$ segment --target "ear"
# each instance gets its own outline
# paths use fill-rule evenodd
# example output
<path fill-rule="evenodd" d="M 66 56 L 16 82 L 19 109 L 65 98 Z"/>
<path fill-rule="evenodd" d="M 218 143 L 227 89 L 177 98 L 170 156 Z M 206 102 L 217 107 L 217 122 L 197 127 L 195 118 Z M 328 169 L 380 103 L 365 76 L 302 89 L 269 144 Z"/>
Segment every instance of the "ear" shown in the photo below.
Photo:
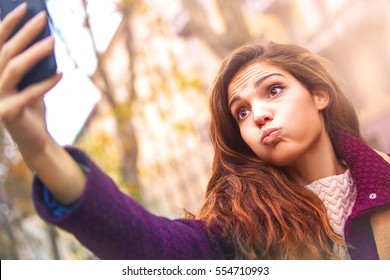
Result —
<path fill-rule="evenodd" d="M 313 91 L 312 96 L 314 102 L 318 109 L 318 110 L 322 110 L 326 108 L 328 106 L 330 98 L 329 99 L 329 95 L 325 90 L 321 89 L 317 89 Z"/>

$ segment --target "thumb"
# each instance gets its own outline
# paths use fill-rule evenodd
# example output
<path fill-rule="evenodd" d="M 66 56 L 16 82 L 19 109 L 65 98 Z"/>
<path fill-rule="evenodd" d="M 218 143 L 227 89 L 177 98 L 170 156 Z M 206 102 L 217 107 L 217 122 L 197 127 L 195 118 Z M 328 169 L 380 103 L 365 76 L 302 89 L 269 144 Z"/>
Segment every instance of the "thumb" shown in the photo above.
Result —
<path fill-rule="evenodd" d="M 33 103 L 40 99 L 53 87 L 58 83 L 62 76 L 62 73 L 58 73 L 52 77 L 42 82 L 33 85 L 18 93 L 15 93 L 2 98 L 0 101 L 0 117 L 4 122 L 9 122 L 16 118 L 20 114 L 22 113 L 24 109 Z"/>

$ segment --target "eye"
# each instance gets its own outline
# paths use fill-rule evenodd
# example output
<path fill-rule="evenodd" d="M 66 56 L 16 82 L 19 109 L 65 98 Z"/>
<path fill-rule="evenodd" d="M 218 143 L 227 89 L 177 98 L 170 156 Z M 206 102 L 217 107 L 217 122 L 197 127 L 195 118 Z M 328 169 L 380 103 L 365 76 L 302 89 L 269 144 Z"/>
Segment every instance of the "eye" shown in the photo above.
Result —
<path fill-rule="evenodd" d="M 248 116 L 250 112 L 250 110 L 246 108 L 241 108 L 236 111 L 235 116 L 237 121 L 241 121 L 242 120 Z"/>
<path fill-rule="evenodd" d="M 270 90 L 269 91 L 269 96 L 272 97 L 273 97 L 281 93 L 285 87 L 285 86 L 277 84 L 278 85 L 275 85 L 271 86 Z"/>

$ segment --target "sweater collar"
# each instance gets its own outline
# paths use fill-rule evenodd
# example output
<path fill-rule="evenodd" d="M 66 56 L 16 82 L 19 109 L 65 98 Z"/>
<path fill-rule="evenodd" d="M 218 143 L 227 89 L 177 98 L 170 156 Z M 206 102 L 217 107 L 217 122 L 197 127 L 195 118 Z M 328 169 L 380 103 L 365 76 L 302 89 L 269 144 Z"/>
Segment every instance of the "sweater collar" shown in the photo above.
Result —
<path fill-rule="evenodd" d="M 385 160 L 375 151 L 366 144 L 359 138 L 345 131 L 339 131 L 335 143 L 335 152 L 345 161 L 349 168 L 356 184 L 358 188 L 365 186 L 380 186 L 382 187 L 390 184 L 390 164 Z"/>

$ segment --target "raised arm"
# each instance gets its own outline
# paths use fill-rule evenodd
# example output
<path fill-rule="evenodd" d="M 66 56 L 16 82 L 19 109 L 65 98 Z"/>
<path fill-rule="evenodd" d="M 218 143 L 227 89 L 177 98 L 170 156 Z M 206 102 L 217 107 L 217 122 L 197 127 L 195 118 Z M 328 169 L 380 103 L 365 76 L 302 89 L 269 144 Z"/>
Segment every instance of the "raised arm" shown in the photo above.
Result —
<path fill-rule="evenodd" d="M 71 233 L 85 246 L 102 259 L 214 259 L 232 258 L 232 249 L 226 244 L 221 236 L 219 229 L 216 225 L 208 226 L 200 220 L 186 219 L 172 220 L 152 214 L 135 201 L 129 196 L 120 191 L 112 179 L 105 174 L 91 159 L 80 150 L 68 146 L 67 151 L 87 170 L 87 180 L 85 189 L 80 199 L 65 211 L 56 215 L 55 211 L 45 203 L 45 188 L 38 179 L 34 180 L 33 191 L 34 204 L 39 214 L 47 221 L 58 226 Z"/>
<path fill-rule="evenodd" d="M 27 8 L 26 4 L 22 4 L 3 20 L 0 26 L 0 117 L 5 127 L 9 132 L 17 145 L 26 163 L 46 185 L 58 201 L 66 205 L 72 203 L 80 197 L 83 191 L 86 179 L 84 174 L 78 165 L 62 147 L 58 145 L 48 132 L 45 117 L 45 108 L 43 96 L 60 81 L 62 75 L 59 73 L 48 79 L 18 91 L 17 85 L 24 75 L 39 61 L 54 51 L 54 37 L 49 37 L 38 42 L 26 49 L 43 29 L 46 22 L 46 14 L 42 12 L 26 23 L 16 35 L 10 38 L 13 31 L 26 14 Z"/>

